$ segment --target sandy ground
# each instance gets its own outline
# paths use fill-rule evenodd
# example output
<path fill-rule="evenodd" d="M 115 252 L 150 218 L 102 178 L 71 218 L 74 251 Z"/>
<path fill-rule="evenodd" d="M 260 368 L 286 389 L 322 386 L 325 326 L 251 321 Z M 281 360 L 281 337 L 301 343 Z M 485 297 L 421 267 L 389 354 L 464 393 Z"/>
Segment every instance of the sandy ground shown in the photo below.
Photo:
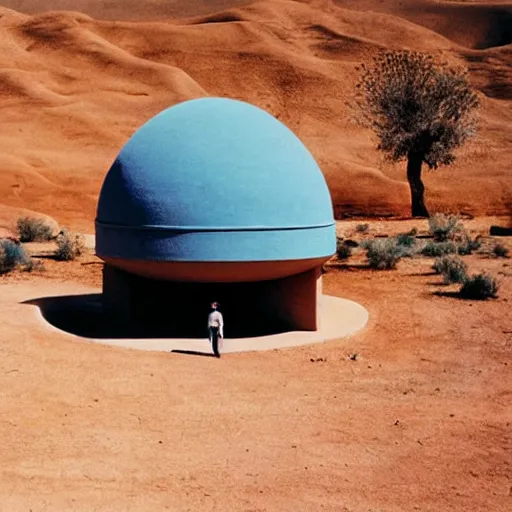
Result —
<path fill-rule="evenodd" d="M 218 360 L 209 357 L 143 352 L 72 340 L 39 321 L 33 305 L 21 312 L 14 293 L 0 313 L 0 438 L 0 509 L 8 511 L 83 511 L 196 510 L 400 512 L 420 511 L 505 512 L 512 508 L 512 391 L 511 260 L 488 259 L 476 254 L 465 258 L 472 270 L 487 269 L 502 281 L 500 299 L 487 302 L 458 300 L 430 269 L 431 259 L 403 260 L 396 271 L 378 272 L 366 269 L 361 255 L 330 268 L 324 277 L 324 292 L 358 301 L 371 312 L 367 329 L 351 338 L 305 347 L 265 352 L 229 354 Z M 98 287 L 102 268 L 91 254 L 74 263 L 59 263 L 48 259 L 45 274 L 14 274 L 2 277 L 0 294 L 17 284 L 73 289 L 85 285 Z"/>

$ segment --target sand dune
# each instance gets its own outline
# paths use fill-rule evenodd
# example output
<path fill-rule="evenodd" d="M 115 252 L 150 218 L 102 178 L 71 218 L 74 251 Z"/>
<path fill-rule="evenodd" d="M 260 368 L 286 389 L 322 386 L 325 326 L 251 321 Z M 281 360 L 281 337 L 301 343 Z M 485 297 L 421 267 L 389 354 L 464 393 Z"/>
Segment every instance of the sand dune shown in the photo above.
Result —
<path fill-rule="evenodd" d="M 437 32 L 459 44 L 472 48 L 481 49 L 512 44 L 512 2 L 508 1 L 494 2 L 475 2 L 470 0 L 462 1 L 445 2 L 436 0 L 387 0 L 383 2 L 377 2 L 373 0 L 334 0 L 337 5 L 354 9 L 377 11 L 391 13 Z"/>
<path fill-rule="evenodd" d="M 187 17 L 215 13 L 230 7 L 243 5 L 252 2 L 249 0 L 128 0 L 3 0 L 2 4 L 6 7 L 22 12 L 31 13 L 37 13 L 47 11 L 73 11 L 85 13 L 95 18 L 115 20 L 158 20 L 165 18 Z"/>
<path fill-rule="evenodd" d="M 290 0 L 161 2 L 118 2 L 67 0 L 4 1 L 0 13 L 0 96 L 3 106 L 0 143 L 0 204 L 10 208 L 29 208 L 55 217 L 58 221 L 83 230 L 92 230 L 97 195 L 104 176 L 116 154 L 137 127 L 164 108 L 183 100 L 206 95 L 228 96 L 249 101 L 275 114 L 301 137 L 319 161 L 331 188 L 337 215 L 407 215 L 409 198 L 403 165 L 388 165 L 375 149 L 371 134 L 350 123 L 347 105 L 357 76 L 356 66 L 382 48 L 407 48 L 431 52 L 470 67 L 471 79 L 482 96 L 481 130 L 478 138 L 461 151 L 457 164 L 425 175 L 430 208 L 478 214 L 507 214 L 512 207 L 510 148 L 512 141 L 512 48 L 510 35 L 512 4 L 459 2 L 350 0 L 295 2 Z"/>

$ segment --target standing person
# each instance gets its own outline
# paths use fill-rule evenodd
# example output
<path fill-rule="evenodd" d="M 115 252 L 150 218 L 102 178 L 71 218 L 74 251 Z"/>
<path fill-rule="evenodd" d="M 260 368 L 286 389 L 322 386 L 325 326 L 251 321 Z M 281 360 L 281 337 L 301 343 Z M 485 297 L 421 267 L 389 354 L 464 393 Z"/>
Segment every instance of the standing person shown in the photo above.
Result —
<path fill-rule="evenodd" d="M 208 317 L 208 325 L 209 339 L 212 346 L 213 353 L 216 357 L 220 358 L 220 354 L 218 348 L 218 342 L 219 338 L 223 340 L 223 328 L 224 324 L 223 320 L 223 316 L 218 309 L 219 304 L 216 301 L 211 304 L 211 311 Z"/>

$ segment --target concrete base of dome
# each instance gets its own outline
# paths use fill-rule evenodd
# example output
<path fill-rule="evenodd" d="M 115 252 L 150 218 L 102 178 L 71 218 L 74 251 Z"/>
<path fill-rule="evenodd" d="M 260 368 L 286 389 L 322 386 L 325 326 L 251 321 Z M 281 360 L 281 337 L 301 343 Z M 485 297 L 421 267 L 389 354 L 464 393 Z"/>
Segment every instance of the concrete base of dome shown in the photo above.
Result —
<path fill-rule="evenodd" d="M 268 335 L 240 338 L 232 338 L 228 337 L 221 342 L 220 349 L 221 354 L 271 350 L 309 345 L 343 338 L 351 335 L 361 330 L 366 326 L 369 316 L 367 310 L 358 303 L 345 299 L 337 297 L 323 295 L 319 297 L 320 316 L 320 328 L 315 331 L 291 331 Z M 209 342 L 205 337 L 191 339 L 187 338 L 127 338 L 93 339 L 93 341 L 114 346 L 140 350 L 170 352 L 181 354 L 212 355 L 212 351 Z"/>
<path fill-rule="evenodd" d="M 211 355 L 212 351 L 204 331 L 196 336 L 174 337 L 165 337 L 152 334 L 141 335 L 134 333 L 129 326 L 113 324 L 109 315 L 104 315 L 101 290 L 71 283 L 50 284 L 45 282 L 37 285 L 18 283 L 6 286 L 5 293 L 0 300 L 5 311 L 13 311 L 5 317 L 6 324 L 19 325 L 19 329 L 28 329 L 36 334 L 39 329 L 48 329 L 54 332 L 56 339 L 66 339 L 77 342 L 81 340 L 111 346 L 142 350 Z M 301 346 L 341 339 L 359 331 L 367 325 L 368 313 L 366 309 L 353 301 L 337 297 L 322 295 L 318 299 L 319 306 L 320 328 L 315 331 L 290 331 L 267 335 L 238 338 L 230 336 L 226 338 L 220 348 L 221 353 L 231 353 L 251 351 L 260 351 Z M 27 304 L 33 306 L 33 311 L 25 310 Z"/>
<path fill-rule="evenodd" d="M 320 319 L 319 310 L 319 298 L 322 292 L 320 267 L 285 278 L 253 282 L 215 283 L 199 283 L 166 281 L 151 279 L 126 272 L 110 265 L 105 265 L 103 275 L 103 303 L 106 310 L 119 321 L 161 330 L 162 334 L 168 330 L 178 337 L 182 332 L 188 336 L 194 331 L 200 334 L 204 331 L 205 319 L 212 301 L 220 302 L 226 325 L 225 336 L 236 337 L 271 334 L 290 330 L 315 331 L 319 328 Z"/>

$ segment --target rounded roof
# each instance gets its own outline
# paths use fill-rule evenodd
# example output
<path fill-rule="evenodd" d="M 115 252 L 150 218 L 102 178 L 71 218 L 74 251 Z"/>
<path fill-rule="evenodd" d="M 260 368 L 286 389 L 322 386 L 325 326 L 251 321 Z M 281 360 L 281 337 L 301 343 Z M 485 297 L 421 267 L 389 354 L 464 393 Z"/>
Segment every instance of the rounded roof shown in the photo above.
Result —
<path fill-rule="evenodd" d="M 97 213 L 97 251 L 100 256 L 122 258 L 173 261 L 260 261 L 310 258 L 328 256 L 334 252 L 335 238 L 331 199 L 325 180 L 313 157 L 299 139 L 282 123 L 261 109 L 240 101 L 218 98 L 204 98 L 185 102 L 165 110 L 143 125 L 124 146 L 106 176 L 100 195 Z"/>

